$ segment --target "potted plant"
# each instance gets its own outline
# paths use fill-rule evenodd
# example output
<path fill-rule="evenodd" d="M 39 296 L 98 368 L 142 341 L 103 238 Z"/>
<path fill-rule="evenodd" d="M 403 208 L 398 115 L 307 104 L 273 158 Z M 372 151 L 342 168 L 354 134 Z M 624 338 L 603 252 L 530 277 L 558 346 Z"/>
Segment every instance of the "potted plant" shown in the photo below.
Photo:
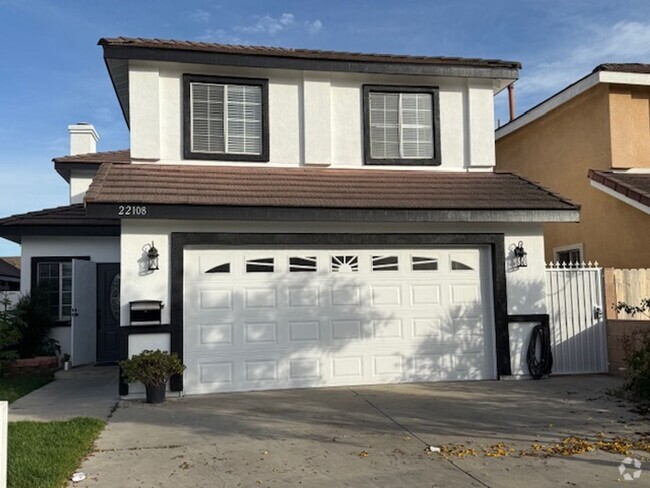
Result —
<path fill-rule="evenodd" d="M 127 383 L 142 382 L 146 388 L 146 403 L 163 403 L 165 399 L 166 385 L 171 376 L 184 373 L 185 367 L 176 353 L 169 354 L 160 350 L 146 350 L 141 353 L 133 356 L 129 359 L 120 362 L 123 377 Z"/>
<path fill-rule="evenodd" d="M 66 353 L 64 354 L 63 355 L 61 361 L 63 365 L 64 370 L 67 371 L 70 369 L 70 361 L 71 357 L 70 354 Z"/>

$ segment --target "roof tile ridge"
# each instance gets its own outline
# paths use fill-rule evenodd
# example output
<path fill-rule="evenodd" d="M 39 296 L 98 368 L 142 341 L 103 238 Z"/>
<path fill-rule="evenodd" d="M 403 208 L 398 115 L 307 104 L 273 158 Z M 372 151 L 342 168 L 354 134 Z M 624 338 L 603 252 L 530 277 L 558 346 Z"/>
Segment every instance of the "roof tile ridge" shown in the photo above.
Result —
<path fill-rule="evenodd" d="M 90 185 L 84 197 L 83 203 L 84 207 L 90 202 L 97 197 L 103 187 L 105 181 L 114 163 L 102 163 L 99 168 Z"/>

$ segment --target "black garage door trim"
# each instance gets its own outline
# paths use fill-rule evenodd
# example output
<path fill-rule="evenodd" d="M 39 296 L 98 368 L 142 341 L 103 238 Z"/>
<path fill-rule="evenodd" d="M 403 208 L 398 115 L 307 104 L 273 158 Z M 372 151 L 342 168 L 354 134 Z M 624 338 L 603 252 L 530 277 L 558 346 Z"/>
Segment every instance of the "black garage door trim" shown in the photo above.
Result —
<path fill-rule="evenodd" d="M 497 373 L 498 377 L 511 375 L 508 325 L 504 234 L 495 233 L 439 234 L 289 234 L 263 233 L 180 233 L 176 232 L 171 234 L 171 351 L 176 353 L 183 359 L 183 325 L 184 306 L 183 299 L 184 277 L 184 250 L 186 246 L 203 245 L 230 246 L 243 247 L 253 245 L 281 246 L 286 245 L 316 245 L 320 246 L 337 245 L 361 246 L 366 245 L 397 246 L 420 245 L 489 245 L 491 251 Z M 181 375 L 173 377 L 170 384 L 172 391 L 183 391 L 183 379 Z"/>

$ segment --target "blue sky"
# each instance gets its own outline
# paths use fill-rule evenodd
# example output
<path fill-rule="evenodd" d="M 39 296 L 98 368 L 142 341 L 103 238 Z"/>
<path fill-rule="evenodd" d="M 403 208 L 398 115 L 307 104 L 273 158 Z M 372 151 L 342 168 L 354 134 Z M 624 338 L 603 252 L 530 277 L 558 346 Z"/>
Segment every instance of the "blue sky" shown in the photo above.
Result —
<path fill-rule="evenodd" d="M 617 1 L 613 0 L 513 0 L 343 1 L 209 1 L 205 0 L 163 1 L 0 0 L 0 216 L 67 204 L 67 185 L 52 168 L 51 158 L 68 153 L 67 124 L 83 121 L 94 123 L 100 135 L 99 151 L 128 148 L 128 133 L 106 71 L 97 39 L 109 36 L 152 37 L 357 51 L 497 58 L 522 61 L 523 68 L 516 86 L 518 114 L 605 62 L 650 62 L 650 3 L 646 0 Z M 0 255 L 18 254 L 18 246 L 0 238 Z M 505 93 L 497 96 L 497 117 L 507 120 Z"/>

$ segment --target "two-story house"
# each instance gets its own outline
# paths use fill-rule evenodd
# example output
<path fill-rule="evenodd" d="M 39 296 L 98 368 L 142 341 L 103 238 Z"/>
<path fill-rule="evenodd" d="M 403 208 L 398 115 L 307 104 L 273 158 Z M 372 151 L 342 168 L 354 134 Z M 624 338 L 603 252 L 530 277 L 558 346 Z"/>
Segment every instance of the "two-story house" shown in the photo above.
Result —
<path fill-rule="evenodd" d="M 516 172 L 568 197 L 582 206 L 580 223 L 569 225 L 545 224 L 546 261 L 572 262 L 597 261 L 603 266 L 621 268 L 650 268 L 650 192 L 650 64 L 604 64 L 596 67 L 592 72 L 561 90 L 496 131 L 497 170 Z"/>
<path fill-rule="evenodd" d="M 511 374 L 509 322 L 544 313 L 544 222 L 577 222 L 580 213 L 574 204 L 516 175 L 495 173 L 493 96 L 517 79 L 519 63 L 493 60 L 365 54 L 138 39 L 100 39 L 106 64 L 130 133 L 130 150 L 95 153 L 97 135 L 92 125 L 71 125 L 71 155 L 54 159 L 55 168 L 70 184 L 70 205 L 0 220 L 0 235 L 22 243 L 24 291 L 40 284 L 50 285 L 53 313 L 60 322 L 59 333 L 76 363 L 109 361 L 155 347 L 179 353 L 188 369 L 183 376 L 172 379 L 171 388 L 190 394 L 228 391 L 418 381 L 492 379 Z"/>

